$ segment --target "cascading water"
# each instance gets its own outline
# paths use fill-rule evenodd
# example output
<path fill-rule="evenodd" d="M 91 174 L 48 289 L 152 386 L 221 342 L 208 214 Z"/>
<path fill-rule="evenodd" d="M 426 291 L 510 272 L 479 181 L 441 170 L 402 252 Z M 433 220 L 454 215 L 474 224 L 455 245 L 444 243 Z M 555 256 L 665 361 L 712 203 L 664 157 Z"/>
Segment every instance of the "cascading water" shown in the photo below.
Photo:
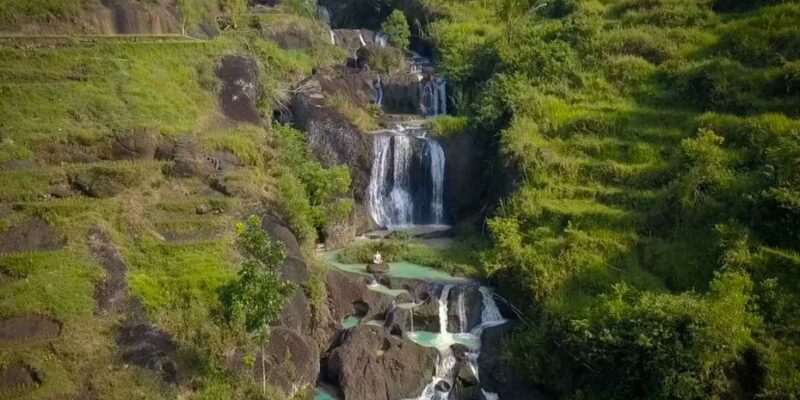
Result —
<path fill-rule="evenodd" d="M 420 105 L 421 111 L 424 116 L 429 117 L 447 114 L 447 106 L 446 83 L 445 79 L 440 76 L 434 76 L 420 82 Z"/>
<path fill-rule="evenodd" d="M 360 30 L 358 30 L 358 37 L 361 44 L 361 46 L 366 46 L 366 44 L 365 40 L 363 36 L 363 32 Z"/>
<path fill-rule="evenodd" d="M 320 5 L 318 6 L 317 7 L 317 14 L 319 19 L 323 22 L 328 25 L 330 25 L 331 21 L 330 14 L 328 7 Z"/>
<path fill-rule="evenodd" d="M 332 45 L 336 45 L 336 43 L 335 32 L 333 30 L 329 30 L 331 43 Z"/>
<path fill-rule="evenodd" d="M 457 360 L 451 348 L 452 343 L 457 343 L 457 337 L 470 336 L 477 337 L 478 343 L 466 355 L 467 361 L 475 376 L 479 380 L 478 361 L 480 345 L 479 340 L 484 329 L 507 322 L 500 313 L 491 290 L 485 287 L 478 288 L 482 298 L 481 322 L 468 333 L 466 332 L 466 308 L 463 304 L 464 287 L 459 287 L 459 296 L 456 301 L 457 313 L 459 320 L 459 332 L 455 334 L 448 332 L 448 298 L 455 285 L 445 285 L 442 289 L 438 299 L 440 333 L 432 342 L 438 353 L 435 375 L 431 381 L 424 389 L 420 396 L 413 400 L 445 400 L 449 398 L 455 380 Z M 498 394 L 481 390 L 485 398 L 492 400 L 499 400 Z M 413 340 L 419 336 L 413 330 L 409 335 Z M 441 381 L 447 382 L 442 386 Z"/>
<path fill-rule="evenodd" d="M 375 221 L 382 226 L 393 228 L 415 225 L 444 225 L 444 175 L 445 159 L 444 152 L 440 144 L 434 140 L 401 133 L 396 130 L 393 134 L 375 136 L 373 164 L 368 192 L 370 212 Z"/>
<path fill-rule="evenodd" d="M 388 37 L 384 34 L 380 32 L 376 32 L 373 39 L 375 44 L 381 47 L 386 47 L 388 43 Z"/>

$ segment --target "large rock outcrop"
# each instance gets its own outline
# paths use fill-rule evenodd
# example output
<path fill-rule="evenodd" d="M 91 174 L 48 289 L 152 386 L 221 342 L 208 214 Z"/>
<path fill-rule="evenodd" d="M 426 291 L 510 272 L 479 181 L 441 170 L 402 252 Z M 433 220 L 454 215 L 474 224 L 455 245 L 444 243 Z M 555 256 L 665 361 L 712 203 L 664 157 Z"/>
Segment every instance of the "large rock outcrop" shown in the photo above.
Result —
<path fill-rule="evenodd" d="M 306 133 L 308 145 L 315 157 L 326 167 L 345 165 L 350 169 L 355 200 L 360 201 L 364 199 L 369 182 L 373 155 L 372 137 L 361 131 L 343 115 L 327 104 L 326 97 L 331 93 L 339 93 L 340 89 L 349 88 L 354 89 L 359 87 L 358 82 L 365 86 L 368 94 L 369 87 L 364 78 L 354 74 L 341 73 L 335 77 L 314 77 L 300 85 L 309 89 L 297 94 L 293 99 L 291 109 L 296 127 Z"/>
<path fill-rule="evenodd" d="M 260 124 L 261 120 L 256 103 L 258 96 L 258 86 L 257 67 L 255 61 L 250 57 L 234 55 L 224 56 L 216 73 L 218 78 L 222 81 L 222 88 L 219 94 L 220 103 L 223 113 L 229 118 L 235 121 L 248 122 L 255 124 Z"/>
<path fill-rule="evenodd" d="M 326 277 L 326 284 L 328 292 L 328 304 L 332 318 L 339 321 L 351 315 L 355 315 L 369 319 L 377 317 L 382 317 L 391 307 L 394 298 L 387 295 L 374 291 L 368 289 L 364 283 L 341 272 L 337 271 L 329 271 Z"/>
<path fill-rule="evenodd" d="M 80 12 L 65 16 L 55 21 L 39 23 L 35 21 L 7 26 L 0 26 L 0 32 L 7 32 L 12 31 L 16 34 L 35 35 L 59 34 L 142 35 L 161 35 L 180 34 L 185 32 L 207 36 L 215 35 L 219 30 L 211 20 L 196 26 L 183 24 L 181 16 L 173 1 L 163 0 L 141 2 L 132 0 L 104 0 L 92 6 L 84 7 Z"/>
<path fill-rule="evenodd" d="M 421 393 L 435 371 L 436 355 L 435 350 L 423 347 L 409 341 L 405 341 L 390 335 L 383 329 L 361 324 L 345 332 L 340 345 L 328 355 L 325 367 L 326 376 L 332 382 L 337 382 L 347 400 L 390 400 L 415 397 Z"/>
<path fill-rule="evenodd" d="M 354 104 L 368 104 L 371 92 L 367 75 L 344 69 L 315 76 L 299 85 L 305 89 L 294 96 L 291 107 L 292 118 L 295 126 L 306 133 L 308 146 L 315 158 L 325 167 L 341 165 L 347 166 L 350 173 L 352 193 L 356 206 L 350 218 L 333 225 L 325 234 L 326 243 L 332 247 L 338 247 L 350 240 L 358 234 L 379 228 L 365 208 L 367 190 L 370 179 L 373 156 L 373 145 L 371 136 L 363 132 L 338 111 L 329 105 L 326 100 L 329 95 L 344 96 Z"/>
<path fill-rule="evenodd" d="M 66 241 L 60 236 L 53 231 L 47 222 L 38 218 L 28 221 L 14 226 L 0 234 L 0 253 L 15 252 L 50 251 L 61 249 L 64 246 Z"/>
<path fill-rule="evenodd" d="M 272 328 L 264 351 L 263 364 L 261 354 L 257 357 L 252 374 L 254 380 L 261 381 L 263 372 L 269 384 L 282 390 L 287 398 L 292 398 L 300 391 L 315 383 L 320 371 L 320 354 L 317 345 L 312 338 L 287 327 L 280 326 Z M 262 372 L 262 363 L 264 367 Z"/>

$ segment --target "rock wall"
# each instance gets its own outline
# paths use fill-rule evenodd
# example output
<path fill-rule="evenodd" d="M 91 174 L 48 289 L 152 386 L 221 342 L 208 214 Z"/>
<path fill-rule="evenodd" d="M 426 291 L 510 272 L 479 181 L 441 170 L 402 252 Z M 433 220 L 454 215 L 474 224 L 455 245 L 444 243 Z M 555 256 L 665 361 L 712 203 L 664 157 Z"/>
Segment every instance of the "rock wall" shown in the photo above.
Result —
<path fill-rule="evenodd" d="M 305 132 L 308 146 L 315 158 L 325 167 L 340 165 L 347 166 L 351 176 L 352 194 L 356 204 L 353 214 L 348 221 L 342 221 L 325 233 L 327 243 L 332 247 L 337 247 L 352 239 L 355 235 L 378 228 L 365 207 L 373 157 L 373 138 L 359 129 L 342 114 L 327 104 L 326 97 L 334 94 L 344 96 L 355 104 L 367 104 L 372 93 L 369 84 L 369 75 L 345 70 L 339 70 L 315 76 L 300 84 L 305 90 L 298 93 L 292 98 L 291 111 L 294 126 Z"/>

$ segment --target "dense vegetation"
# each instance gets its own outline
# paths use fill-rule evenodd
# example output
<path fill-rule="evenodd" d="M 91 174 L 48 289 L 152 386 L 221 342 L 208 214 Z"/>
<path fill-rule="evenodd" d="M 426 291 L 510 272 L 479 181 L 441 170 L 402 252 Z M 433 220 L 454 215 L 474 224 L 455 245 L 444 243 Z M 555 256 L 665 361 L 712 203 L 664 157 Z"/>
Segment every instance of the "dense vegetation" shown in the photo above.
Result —
<path fill-rule="evenodd" d="M 483 256 L 483 271 L 528 312 L 526 325 L 516 336 L 507 354 L 529 378 L 566 398 L 666 399 L 751 398 L 800 399 L 800 142 L 798 67 L 800 57 L 800 4 L 791 1 L 657 0 L 560 0 L 549 2 L 500 0 L 492 1 L 426 1 L 432 13 L 443 16 L 428 27 L 436 47 L 439 66 L 451 82 L 460 113 L 485 134 L 494 134 L 508 163 L 518 174 L 516 187 L 489 222 L 493 246 Z M 442 121 L 437 128 L 445 132 L 456 121 Z"/>

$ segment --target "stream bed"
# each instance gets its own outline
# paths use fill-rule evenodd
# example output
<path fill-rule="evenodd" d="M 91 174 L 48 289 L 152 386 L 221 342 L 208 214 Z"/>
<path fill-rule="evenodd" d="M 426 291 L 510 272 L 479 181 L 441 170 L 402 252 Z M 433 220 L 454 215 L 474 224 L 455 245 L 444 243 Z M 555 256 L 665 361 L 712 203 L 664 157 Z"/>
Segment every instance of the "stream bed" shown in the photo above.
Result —
<path fill-rule="evenodd" d="M 506 319 L 501 314 L 495 302 L 492 290 L 469 279 L 453 276 L 444 271 L 422 265 L 405 262 L 389 263 L 390 269 L 386 275 L 392 277 L 418 280 L 435 283 L 436 290 L 431 293 L 430 301 L 435 301 L 438 307 L 439 330 L 436 332 L 424 330 L 414 330 L 413 317 L 414 309 L 424 304 L 411 302 L 394 304 L 392 307 L 411 311 L 411 329 L 402 336 L 406 339 L 425 347 L 434 348 L 437 353 L 435 374 L 419 396 L 405 400 L 441 400 L 450 399 L 450 393 L 454 387 L 457 371 L 457 356 L 454 350 L 454 345 L 461 345 L 462 357 L 466 359 L 475 377 L 480 380 L 478 362 L 481 346 L 481 335 L 484 329 L 505 323 Z M 328 264 L 344 272 L 366 276 L 373 276 L 366 272 L 365 264 L 350 264 L 341 262 L 337 259 L 341 251 L 331 251 L 325 253 L 323 257 Z M 476 289 L 481 297 L 480 305 L 480 320 L 472 322 L 473 326 L 468 326 L 468 312 L 478 310 L 469 310 L 464 299 L 466 293 L 470 291 L 475 295 Z M 363 323 L 382 329 L 385 325 L 383 320 L 363 320 L 358 317 L 349 317 L 342 321 L 342 329 L 348 329 Z M 374 281 L 366 286 L 371 290 L 395 297 L 408 290 L 390 288 Z M 336 399 L 336 389 L 328 386 L 318 386 L 314 400 L 323 400 Z M 480 389 L 485 399 L 499 399 L 497 395 Z"/>

